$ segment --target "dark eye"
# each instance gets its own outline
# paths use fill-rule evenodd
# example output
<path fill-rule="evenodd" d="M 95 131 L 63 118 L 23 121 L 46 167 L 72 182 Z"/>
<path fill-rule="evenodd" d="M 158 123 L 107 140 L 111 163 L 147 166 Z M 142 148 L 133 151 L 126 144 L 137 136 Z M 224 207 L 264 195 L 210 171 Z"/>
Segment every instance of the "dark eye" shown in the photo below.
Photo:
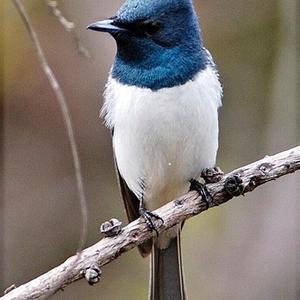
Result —
<path fill-rule="evenodd" d="M 142 26 L 145 33 L 147 33 L 149 35 L 153 35 L 157 33 L 161 28 L 161 23 L 157 21 L 145 21 Z"/>

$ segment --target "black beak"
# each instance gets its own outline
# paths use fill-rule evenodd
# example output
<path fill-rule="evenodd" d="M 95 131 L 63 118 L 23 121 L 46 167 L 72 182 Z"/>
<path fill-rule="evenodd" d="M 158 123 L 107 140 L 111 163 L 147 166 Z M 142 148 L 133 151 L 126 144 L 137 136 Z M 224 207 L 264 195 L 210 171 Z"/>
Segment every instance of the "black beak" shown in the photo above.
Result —
<path fill-rule="evenodd" d="M 115 24 L 115 20 L 111 19 L 106 19 L 108 20 L 99 21 L 91 24 L 87 26 L 87 30 L 88 29 L 96 31 L 112 33 L 123 32 L 128 32 L 128 30 L 119 26 Z"/>

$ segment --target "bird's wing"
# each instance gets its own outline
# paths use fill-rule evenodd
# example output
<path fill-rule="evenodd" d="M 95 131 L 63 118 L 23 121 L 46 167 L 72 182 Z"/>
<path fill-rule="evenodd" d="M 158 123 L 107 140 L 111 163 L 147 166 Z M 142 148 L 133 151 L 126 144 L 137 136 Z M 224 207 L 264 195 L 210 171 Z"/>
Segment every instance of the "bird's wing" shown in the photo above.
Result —
<path fill-rule="evenodd" d="M 139 210 L 139 201 L 135 194 L 130 190 L 127 184 L 123 178 L 120 173 L 115 159 L 115 166 L 117 174 L 119 186 L 126 211 L 126 212 L 129 222 L 131 222 L 139 218 L 140 217 Z"/>
<path fill-rule="evenodd" d="M 117 173 L 118 181 L 122 197 L 126 211 L 126 212 L 129 222 L 131 222 L 139 218 L 140 217 L 139 208 L 140 204 L 140 200 L 137 197 L 129 188 L 126 182 L 121 175 L 119 171 L 115 157 L 114 158 L 116 171 Z M 149 255 L 151 251 L 152 247 L 152 239 L 146 241 L 142 244 L 138 246 L 139 251 L 142 256 L 145 257 Z"/>

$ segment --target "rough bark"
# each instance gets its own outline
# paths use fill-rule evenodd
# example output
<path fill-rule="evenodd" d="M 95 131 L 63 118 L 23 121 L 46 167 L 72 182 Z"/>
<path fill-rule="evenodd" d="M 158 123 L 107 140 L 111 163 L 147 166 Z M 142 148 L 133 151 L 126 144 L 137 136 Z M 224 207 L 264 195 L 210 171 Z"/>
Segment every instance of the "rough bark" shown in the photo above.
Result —
<path fill-rule="evenodd" d="M 2 300 L 20 299 L 24 300 L 35 299 L 41 299 L 53 294 L 59 290 L 76 281 L 83 278 L 87 272 L 94 274 L 98 268 L 114 260 L 124 253 L 135 247 L 146 240 L 154 236 L 156 233 L 150 230 L 141 217 L 123 228 L 117 236 L 104 238 L 94 245 L 84 250 L 79 254 L 67 259 L 64 263 L 35 279 L 13 290 L 4 296 L 0 298 Z M 263 159 L 246 166 L 240 168 L 224 176 L 218 183 L 205 185 L 212 196 L 212 201 L 209 208 L 223 204 L 232 199 L 225 187 L 225 183 L 234 176 L 238 176 L 242 180 L 243 190 L 244 194 L 252 191 L 259 186 L 296 171 L 300 169 L 300 146 L 273 156 L 267 156 Z M 207 204 L 197 192 L 192 191 L 156 210 L 155 213 L 165 220 L 163 224 L 158 220 L 156 224 L 158 233 L 194 216 L 199 214 L 207 209 Z"/>

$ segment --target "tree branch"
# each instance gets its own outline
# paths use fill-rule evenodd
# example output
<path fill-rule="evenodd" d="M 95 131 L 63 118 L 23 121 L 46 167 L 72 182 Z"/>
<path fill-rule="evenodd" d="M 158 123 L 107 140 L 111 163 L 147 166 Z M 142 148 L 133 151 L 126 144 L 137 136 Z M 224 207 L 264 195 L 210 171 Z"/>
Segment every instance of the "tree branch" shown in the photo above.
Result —
<path fill-rule="evenodd" d="M 5 74 L 4 73 L 4 45 L 5 41 L 4 36 L 4 5 L 4 0 L 0 4 L 0 278 L 4 277 L 3 271 L 4 263 L 4 230 L 4 127 L 5 123 L 4 112 L 4 78 Z M 0 289 L 3 288 L 2 284 L 0 281 Z"/>
<path fill-rule="evenodd" d="M 150 231 L 142 217 L 123 228 L 121 232 L 117 236 L 104 238 L 94 245 L 84 250 L 79 258 L 74 256 L 66 260 L 64 263 L 32 281 L 17 288 L 0 298 L 2 300 L 20 299 L 25 300 L 36 299 L 40 299 L 52 294 L 70 284 L 84 277 L 88 270 L 97 271 L 97 268 L 109 263 L 117 258 L 122 254 L 135 247 L 156 234 Z M 210 208 L 228 202 L 232 197 L 228 193 L 225 187 L 225 182 L 230 178 L 237 176 L 242 180 L 243 188 L 243 192 L 246 193 L 253 191 L 256 187 L 296 171 L 300 169 L 300 146 L 273 156 L 267 156 L 263 159 L 238 169 L 226 175 L 217 183 L 205 185 L 213 197 Z M 181 222 L 201 213 L 207 209 L 207 204 L 197 192 L 192 191 L 156 210 L 155 213 L 164 219 L 164 223 L 157 221 L 157 229 L 159 233 Z M 60 281 L 61 285 L 57 286 Z"/>
<path fill-rule="evenodd" d="M 72 155 L 75 174 L 76 184 L 81 211 L 82 222 L 79 246 L 78 247 L 78 253 L 84 248 L 86 242 L 87 236 L 87 223 L 88 223 L 86 198 L 84 188 L 80 159 L 75 137 L 75 133 L 73 127 L 70 113 L 68 105 L 62 89 L 55 75 L 48 62 L 36 32 L 35 31 L 28 15 L 23 5 L 21 0 L 12 0 L 25 26 L 33 43 L 38 58 L 42 69 L 47 78 L 52 89 L 55 95 L 61 110 L 70 147 Z"/>
<path fill-rule="evenodd" d="M 74 40 L 78 51 L 80 55 L 84 56 L 86 58 L 91 59 L 92 57 L 90 52 L 83 44 L 78 36 L 75 31 L 75 23 L 68 20 L 66 18 L 58 7 L 58 5 L 57 1 L 50 0 L 46 0 L 46 3 L 49 8 L 54 16 L 55 16 L 66 31 L 72 34 Z"/>

